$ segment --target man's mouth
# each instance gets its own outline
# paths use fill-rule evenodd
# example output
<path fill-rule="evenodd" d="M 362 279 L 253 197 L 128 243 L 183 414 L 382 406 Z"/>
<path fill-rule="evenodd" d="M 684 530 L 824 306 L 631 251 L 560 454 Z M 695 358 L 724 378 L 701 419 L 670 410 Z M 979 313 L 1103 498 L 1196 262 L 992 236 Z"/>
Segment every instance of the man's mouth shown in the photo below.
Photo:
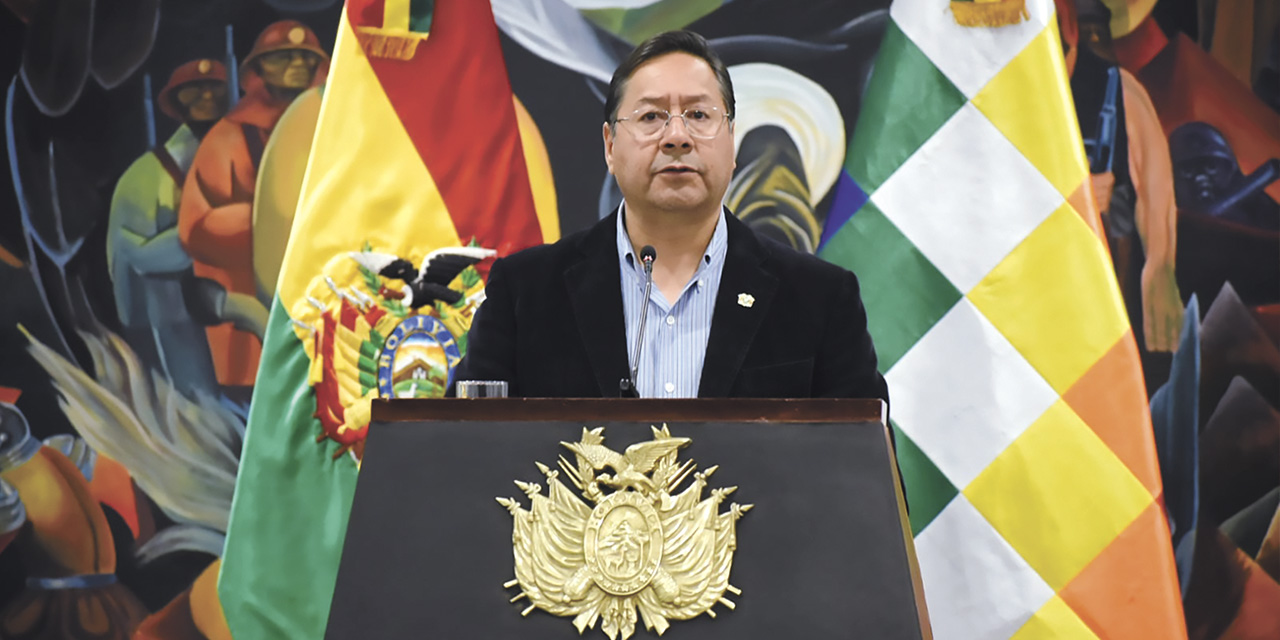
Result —
<path fill-rule="evenodd" d="M 670 166 L 662 168 L 658 173 L 668 174 L 689 173 L 696 173 L 693 168 L 681 165 L 677 165 L 675 166 Z"/>

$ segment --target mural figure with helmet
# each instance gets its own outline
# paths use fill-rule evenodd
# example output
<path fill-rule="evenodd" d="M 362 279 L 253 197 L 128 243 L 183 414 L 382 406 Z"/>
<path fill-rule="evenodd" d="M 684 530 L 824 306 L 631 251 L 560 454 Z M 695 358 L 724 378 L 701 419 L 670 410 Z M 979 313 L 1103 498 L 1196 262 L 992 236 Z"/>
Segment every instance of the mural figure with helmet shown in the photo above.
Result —
<path fill-rule="evenodd" d="M 178 65 L 156 100 L 161 112 L 182 124 L 165 143 L 153 147 L 132 163 L 117 183 L 110 208 L 106 258 L 124 338 L 148 367 L 168 376 L 180 392 L 217 394 L 213 365 L 203 329 L 195 323 L 182 303 L 182 282 L 192 274 L 192 261 L 178 240 L 177 215 L 185 178 L 201 139 L 228 110 L 227 70 L 220 61 L 202 58 Z"/>
<path fill-rule="evenodd" d="M 298 94 L 324 81 L 329 58 L 312 29 L 294 20 L 284 20 L 271 24 L 261 34 L 239 68 L 240 84 L 245 93 L 236 106 L 211 128 L 196 153 L 186 180 L 178 216 L 179 238 L 193 260 L 196 280 L 190 282 L 184 298 L 194 317 L 205 325 L 218 383 L 229 396 L 246 402 L 256 375 L 262 345 L 255 329 L 266 319 L 266 309 L 256 299 L 252 246 L 252 210 L 257 174 L 264 148 L 278 120 Z"/>

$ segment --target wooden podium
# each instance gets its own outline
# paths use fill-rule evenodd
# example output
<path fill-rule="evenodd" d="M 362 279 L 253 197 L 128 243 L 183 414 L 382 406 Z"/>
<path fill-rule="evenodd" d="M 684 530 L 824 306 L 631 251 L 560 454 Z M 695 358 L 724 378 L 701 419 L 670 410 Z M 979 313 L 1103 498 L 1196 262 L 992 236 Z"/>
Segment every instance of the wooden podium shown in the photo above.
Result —
<path fill-rule="evenodd" d="M 514 578 L 512 514 L 494 499 L 511 496 L 530 503 L 513 481 L 548 484 L 536 461 L 555 469 L 558 456 L 574 457 L 560 442 L 577 442 L 584 428 L 604 427 L 605 445 L 616 451 L 653 438 L 651 427 L 667 424 L 673 436 L 692 438 L 679 459 L 693 459 L 700 470 L 719 465 L 707 488 L 738 486 L 731 501 L 755 506 L 736 523 L 737 544 L 729 580 L 742 594 L 730 596 L 737 608 L 713 607 L 715 615 L 672 621 L 663 638 L 687 639 L 824 638 L 925 639 L 932 638 L 897 469 L 879 400 L 629 399 L 501 399 L 376 400 L 346 536 L 326 638 L 464 638 L 548 640 L 580 637 L 572 621 L 538 610 L 522 615 L 529 601 L 509 602 L 521 589 L 503 587 Z M 657 638 L 640 621 L 632 638 Z M 599 624 L 581 637 L 606 638 Z"/>

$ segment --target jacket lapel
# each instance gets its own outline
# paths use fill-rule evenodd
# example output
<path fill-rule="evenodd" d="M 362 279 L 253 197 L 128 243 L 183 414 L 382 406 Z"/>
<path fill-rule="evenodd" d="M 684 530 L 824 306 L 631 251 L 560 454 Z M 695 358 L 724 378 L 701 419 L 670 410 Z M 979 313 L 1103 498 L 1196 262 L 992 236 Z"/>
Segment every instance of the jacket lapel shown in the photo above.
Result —
<path fill-rule="evenodd" d="M 769 311 L 779 285 L 778 278 L 764 268 L 768 253 L 751 231 L 730 212 L 726 211 L 726 220 L 728 232 L 728 248 L 714 311 L 699 388 L 699 397 L 723 397 L 727 396 L 764 317 Z M 739 294 L 747 294 L 753 299 L 749 307 L 739 303 Z"/>
<path fill-rule="evenodd" d="M 602 397 L 617 397 L 619 393 L 619 381 L 627 375 L 628 360 L 616 241 L 616 212 L 591 228 L 578 242 L 581 259 L 567 268 L 564 274 L 564 280 L 579 332 Z"/>

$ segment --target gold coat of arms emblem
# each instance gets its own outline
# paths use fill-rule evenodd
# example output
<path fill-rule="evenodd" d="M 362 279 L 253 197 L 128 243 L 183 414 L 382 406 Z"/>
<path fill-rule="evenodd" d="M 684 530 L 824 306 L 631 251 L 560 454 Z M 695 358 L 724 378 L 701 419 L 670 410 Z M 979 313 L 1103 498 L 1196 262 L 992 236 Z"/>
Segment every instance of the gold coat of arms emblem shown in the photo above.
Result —
<path fill-rule="evenodd" d="M 646 628 L 662 636 L 673 620 L 688 620 L 702 614 L 715 618 L 714 604 L 736 608 L 724 593 L 741 594 L 728 580 L 737 543 L 735 523 L 753 506 L 734 503 L 722 510 L 723 501 L 738 487 L 713 488 L 705 499 L 703 495 L 716 466 L 699 471 L 692 460 L 679 461 L 677 452 L 691 443 L 689 438 L 672 436 L 665 425 L 652 428 L 653 439 L 631 445 L 621 454 L 604 446 L 603 427 L 583 431 L 579 441 L 560 443 L 573 454 L 573 462 L 560 455 L 556 470 L 536 462 L 548 485 L 547 496 L 537 483 L 515 481 L 532 503 L 528 510 L 515 498 L 496 498 L 513 516 L 513 551 L 516 577 L 503 586 L 521 589 L 511 602 L 529 601 L 523 616 L 538 608 L 557 616 L 571 616 L 580 634 L 600 621 L 602 630 L 612 640 L 633 635 L 638 613 Z M 560 480 L 562 471 L 580 496 Z M 692 476 L 692 481 L 681 491 L 680 486 Z"/>

